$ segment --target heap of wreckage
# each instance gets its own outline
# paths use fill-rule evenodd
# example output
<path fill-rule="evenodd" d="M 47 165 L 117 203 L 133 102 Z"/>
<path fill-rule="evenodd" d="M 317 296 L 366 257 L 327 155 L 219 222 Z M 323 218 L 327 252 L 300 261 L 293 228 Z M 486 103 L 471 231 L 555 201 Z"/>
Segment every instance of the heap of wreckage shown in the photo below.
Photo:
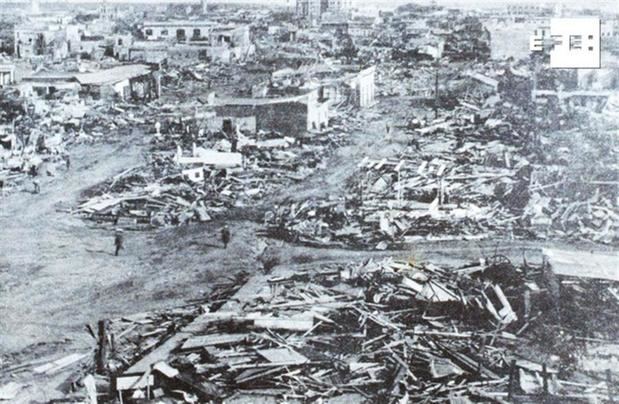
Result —
<path fill-rule="evenodd" d="M 77 144 L 114 140 L 114 136 L 122 136 L 128 134 L 145 126 L 146 120 L 131 113 L 131 109 L 139 106 L 126 103 L 110 103 L 104 100 L 80 99 L 70 94 L 60 95 L 55 99 L 46 100 L 28 99 L 8 90 L 4 90 L 1 96 L 6 106 L 3 110 L 0 127 L 0 179 L 5 193 L 29 188 L 29 181 L 39 177 L 52 177 L 69 165 L 70 155 L 67 148 Z"/>
<path fill-rule="evenodd" d="M 89 396 L 92 402 L 141 402 L 145 399 L 157 399 L 169 402 L 289 402 L 452 402 L 588 402 L 618 398 L 608 370 L 617 354 L 611 342 L 617 331 L 616 313 L 619 308 L 619 278 L 615 270 L 616 256 L 596 254 L 584 256 L 561 250 L 544 250 L 545 262 L 537 266 L 526 262 L 516 267 L 504 256 L 499 255 L 451 268 L 392 259 L 351 263 L 305 264 L 293 273 L 277 266 L 273 273 L 255 276 L 243 285 L 246 274 L 216 287 L 208 300 L 195 301 L 181 308 L 100 321 L 97 330 L 87 327 L 97 343 L 92 353 L 76 353 L 49 363 L 8 365 L 11 373 L 29 372 L 50 374 L 72 367 L 70 380 L 63 385 L 74 402 Z M 18 398 L 21 385 L 12 382 L 0 388 L 0 394 L 11 392 Z"/>
<path fill-rule="evenodd" d="M 199 119 L 190 116 L 184 119 L 171 118 L 165 121 L 159 134 L 153 135 L 153 146 L 146 165 L 128 169 L 84 193 L 84 200 L 73 212 L 87 219 L 103 223 L 113 222 L 126 228 L 140 229 L 208 221 L 228 215 L 231 209 L 251 206 L 284 186 L 302 181 L 324 165 L 324 160 L 336 148 L 347 144 L 349 130 L 362 124 L 354 118 L 347 118 L 347 125 L 342 124 L 343 112 L 331 121 L 330 127 L 319 132 L 310 132 L 301 139 L 285 136 L 277 132 L 267 132 L 259 131 L 255 134 L 238 132 L 231 134 L 220 131 L 210 131 L 199 128 Z"/>
<path fill-rule="evenodd" d="M 619 212 L 615 199 L 619 175 L 616 162 L 616 148 L 602 146 L 612 141 L 612 129 L 595 129 L 596 121 L 606 119 L 608 106 L 592 115 L 576 108 L 566 112 L 559 106 L 540 103 L 530 106 L 530 98 L 518 99 L 523 95 L 513 82 L 530 81 L 530 73 L 515 70 L 512 66 L 502 66 L 493 78 L 475 72 L 479 67 L 467 65 L 469 70 L 450 69 L 450 86 L 444 90 L 450 100 L 457 100 L 457 105 L 434 120 L 414 117 L 400 123 L 398 128 L 409 138 L 409 148 L 392 157 L 376 159 L 369 156 L 358 162 L 357 169 L 348 177 L 346 194 L 342 197 L 288 202 L 266 214 L 263 235 L 308 245 L 387 249 L 423 239 L 440 240 L 488 238 L 498 234 L 522 238 L 552 238 L 591 241 L 613 245 L 618 240 Z M 420 88 L 431 79 L 421 74 L 399 85 L 399 89 Z M 585 135 L 578 129 L 586 120 L 593 129 Z M 383 88 L 382 80 L 391 74 L 380 74 L 378 88 Z M 578 151 L 584 142 L 589 146 Z"/>

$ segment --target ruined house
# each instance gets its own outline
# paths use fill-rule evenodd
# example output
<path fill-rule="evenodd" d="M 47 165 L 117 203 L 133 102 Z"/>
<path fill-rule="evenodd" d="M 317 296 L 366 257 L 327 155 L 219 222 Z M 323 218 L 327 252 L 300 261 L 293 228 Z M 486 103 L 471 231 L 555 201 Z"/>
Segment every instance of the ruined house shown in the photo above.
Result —
<path fill-rule="evenodd" d="M 254 55 L 255 47 L 251 42 L 249 26 L 245 25 L 222 25 L 208 21 L 176 20 L 174 21 L 149 21 L 143 23 L 141 31 L 146 41 L 157 41 L 163 46 L 167 46 L 171 53 L 169 59 L 179 56 L 195 60 L 216 61 L 228 63 L 234 60 L 242 60 Z M 174 42 L 174 46 L 169 45 Z M 131 47 L 131 43 L 126 46 Z"/>
<path fill-rule="evenodd" d="M 328 105 L 327 100 L 320 98 L 318 91 L 312 91 L 302 95 L 276 98 L 229 98 L 215 99 L 216 122 L 221 123 L 220 129 L 224 129 L 241 126 L 241 128 L 252 132 L 259 131 L 276 131 L 288 136 L 299 136 L 309 130 L 319 130 L 328 127 Z M 256 126 L 251 127 L 252 123 Z"/>

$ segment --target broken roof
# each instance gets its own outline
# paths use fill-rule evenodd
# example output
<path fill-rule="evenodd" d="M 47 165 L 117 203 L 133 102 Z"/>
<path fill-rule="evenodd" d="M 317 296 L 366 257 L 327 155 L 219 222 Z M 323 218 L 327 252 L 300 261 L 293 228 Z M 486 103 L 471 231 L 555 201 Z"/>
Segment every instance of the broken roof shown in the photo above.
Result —
<path fill-rule="evenodd" d="M 474 72 L 472 73 L 468 73 L 468 76 L 482 83 L 497 89 L 498 85 L 498 81 L 497 80 L 481 74 L 479 73 Z"/>
<path fill-rule="evenodd" d="M 115 83 L 144 75 L 150 73 L 151 70 L 149 66 L 144 64 L 134 64 L 130 65 L 123 65 L 100 71 L 88 73 L 81 73 L 74 75 L 80 84 L 87 85 L 102 85 Z"/>
<path fill-rule="evenodd" d="M 219 98 L 215 100 L 215 106 L 231 106 L 235 105 L 248 106 L 255 106 L 273 104 L 295 102 L 308 103 L 308 95 L 311 93 L 307 93 L 297 96 L 289 97 L 267 98 L 232 98 L 234 97 Z"/>
<path fill-rule="evenodd" d="M 75 79 L 74 74 L 69 72 L 65 72 L 51 71 L 44 69 L 36 72 L 31 75 L 25 77 L 21 80 L 28 82 L 33 81 L 38 82 L 61 81 L 74 81 Z"/>
<path fill-rule="evenodd" d="M 165 27 L 188 26 L 206 26 L 211 27 L 217 25 L 211 21 L 201 20 L 169 20 L 167 21 L 144 21 L 142 25 L 144 27 Z"/>

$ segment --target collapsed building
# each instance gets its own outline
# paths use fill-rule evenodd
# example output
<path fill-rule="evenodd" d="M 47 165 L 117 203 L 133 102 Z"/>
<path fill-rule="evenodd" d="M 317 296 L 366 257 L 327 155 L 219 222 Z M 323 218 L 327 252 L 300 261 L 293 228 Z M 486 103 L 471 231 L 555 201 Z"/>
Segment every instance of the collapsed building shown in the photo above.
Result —
<path fill-rule="evenodd" d="M 221 128 L 227 129 L 233 127 L 249 130 L 252 134 L 258 131 L 269 131 L 273 130 L 291 136 L 299 136 L 309 130 L 319 131 L 328 127 L 328 105 L 325 98 L 320 98 L 318 91 L 312 91 L 299 96 L 276 98 L 229 98 L 215 99 L 215 109 L 217 116 L 216 125 L 221 119 Z"/>
<path fill-rule="evenodd" d="M 331 105 L 335 106 L 342 103 L 348 103 L 357 107 L 365 108 L 374 105 L 376 93 L 375 84 L 375 76 L 376 68 L 372 66 L 364 68 L 359 66 L 314 64 L 296 69 L 286 68 L 278 70 L 272 73 L 272 77 L 268 90 L 300 88 L 318 89 L 322 97 L 329 100 Z"/>
<path fill-rule="evenodd" d="M 19 59 L 35 59 L 48 56 L 54 61 L 61 61 L 71 56 L 79 56 L 90 59 L 102 59 L 110 43 L 110 39 L 112 26 L 106 17 L 87 22 L 71 19 L 65 16 L 52 14 L 52 15 L 31 16 L 28 20 L 15 26 L 13 30 L 14 36 L 14 55 Z"/>
<path fill-rule="evenodd" d="M 361 69 L 357 66 L 340 66 L 334 67 L 315 65 L 308 68 L 293 69 L 289 68 L 281 69 L 272 73 L 270 82 L 266 86 L 257 85 L 255 92 L 258 97 L 248 98 L 215 98 L 214 102 L 217 119 L 213 120 L 211 128 L 237 128 L 251 132 L 275 130 L 288 136 L 298 137 L 306 131 L 317 131 L 325 129 L 329 121 L 329 108 L 334 108 L 345 103 L 362 108 L 373 106 L 375 99 L 375 66 Z"/>
<path fill-rule="evenodd" d="M 95 222 L 98 229 L 142 230 L 200 222 L 235 220 L 242 214 L 252 215 L 262 228 L 250 236 L 266 243 L 264 236 L 312 247 L 359 248 L 369 257 L 386 255 L 368 250 L 400 249 L 402 255 L 421 242 L 497 240 L 571 240 L 616 245 L 619 225 L 616 196 L 617 170 L 611 131 L 578 130 L 573 121 L 586 125 L 581 99 L 596 99 L 595 120 L 619 114 L 615 72 L 583 72 L 568 93 L 555 89 L 562 78 L 537 78 L 531 66 L 511 62 L 479 64 L 485 57 L 489 38 L 476 19 L 464 19 L 452 10 L 407 6 L 408 14 L 383 14 L 382 22 L 352 21 L 329 12 L 349 7 L 343 3 L 300 1 L 303 16 L 322 19 L 321 29 L 267 28 L 255 61 L 239 64 L 254 52 L 248 27 L 192 20 L 142 21 L 142 34 L 80 35 L 82 50 L 92 54 L 111 42 L 114 57 L 130 64 L 107 60 L 84 72 L 44 64 L 20 84 L 24 97 L 3 110 L 1 175 L 15 183 L 34 167 L 51 173 L 65 152 L 63 142 L 108 140 L 116 135 L 137 132 L 148 147 L 145 160 L 84 191 L 72 213 Z M 544 249 L 544 263 L 514 265 L 502 254 L 456 265 L 420 262 L 416 258 L 316 265 L 306 255 L 289 258 L 300 266 L 283 265 L 270 275 L 265 262 L 249 263 L 255 277 L 244 286 L 246 295 L 232 296 L 246 281 L 240 278 L 206 300 L 175 309 L 129 315 L 101 323 L 92 367 L 90 351 L 28 364 L 9 359 L 9 370 L 44 377 L 80 364 L 68 377 L 73 401 L 84 401 L 80 391 L 85 387 L 90 400 L 140 402 L 145 399 L 229 402 L 335 400 L 348 402 L 433 401 L 457 402 L 514 400 L 576 402 L 613 395 L 613 388 L 593 362 L 614 365 L 616 355 L 599 348 L 602 358 L 573 357 L 582 342 L 604 345 L 617 335 L 614 321 L 618 298 L 615 258 Z M 326 175 L 327 159 L 337 149 L 351 159 L 338 174 L 336 194 L 293 193 Z M 359 53 L 347 57 L 336 51 L 348 34 L 358 39 Z M 18 398 L 12 373 L 9 385 L 0 386 L 0 397 Z M 343 148 L 361 137 L 368 143 L 365 149 Z M 551 113 L 555 98 L 565 105 L 559 117 Z M 227 20 L 246 21 L 253 12 L 245 10 Z M 281 199 L 267 199 L 296 185 Z M 602 140 L 596 149 L 589 141 L 591 136 Z M 2 80 L 14 81 L 10 67 Z M 573 374 L 580 367 L 592 372 Z"/>
<path fill-rule="evenodd" d="M 159 97 L 161 93 L 160 87 L 159 74 L 147 65 L 134 64 L 114 67 L 94 72 L 82 73 L 41 71 L 30 76 L 24 77 L 20 87 L 24 94 L 32 95 L 36 94 L 43 97 L 53 97 L 57 92 L 67 91 L 76 93 L 83 97 L 106 98 L 112 98 L 116 97 L 123 100 L 134 99 L 150 100 Z"/>
<path fill-rule="evenodd" d="M 6 63 L 0 60 L 0 88 L 15 83 L 15 66 L 13 63 L 7 62 Z"/>
<path fill-rule="evenodd" d="M 39 17 L 25 23 L 14 27 L 14 55 L 18 58 L 28 59 L 33 57 L 51 53 L 55 59 L 60 59 L 75 51 L 76 47 L 80 41 L 80 25 L 72 24 L 68 18 L 50 16 L 52 17 Z"/>
<path fill-rule="evenodd" d="M 587 254 L 585 259 L 568 251 L 545 249 L 541 265 L 525 261 L 517 266 L 506 256 L 496 255 L 450 266 L 393 258 L 360 262 L 339 260 L 301 265 L 293 269 L 277 265 L 272 273 L 241 274 L 214 286 L 212 292 L 181 307 L 125 315 L 99 321 L 95 333 L 91 325 L 86 328 L 94 336 L 93 349 L 76 351 L 51 361 L 29 363 L 9 362 L 9 370 L 41 377 L 62 374 L 73 388 L 72 400 L 96 399 L 102 402 L 139 402 L 155 398 L 159 400 L 203 402 L 224 400 L 231 403 L 325 400 L 333 402 L 405 402 L 435 400 L 449 402 L 589 402 L 615 398 L 611 374 L 617 348 L 611 342 L 617 328 L 611 317 L 617 308 L 617 276 L 610 271 L 615 255 Z M 26 386 L 13 380 L 1 387 L 4 395 L 14 400 Z M 589 316 L 590 310 L 599 312 L 598 316 Z M 591 266 L 590 274 L 581 276 Z"/>

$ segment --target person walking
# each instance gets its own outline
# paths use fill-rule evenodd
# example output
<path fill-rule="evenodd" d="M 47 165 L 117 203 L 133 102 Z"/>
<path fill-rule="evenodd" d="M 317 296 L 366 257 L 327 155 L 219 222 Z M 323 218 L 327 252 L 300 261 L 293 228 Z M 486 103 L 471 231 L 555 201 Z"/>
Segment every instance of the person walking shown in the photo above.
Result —
<path fill-rule="evenodd" d="M 224 225 L 224 226 L 221 231 L 221 236 L 222 242 L 224 246 L 224 249 L 227 249 L 227 246 L 230 241 L 231 235 L 230 231 L 227 225 Z"/>
<path fill-rule="evenodd" d="M 114 240 L 115 248 L 115 256 L 118 256 L 119 250 L 124 249 L 123 245 L 124 241 L 122 231 L 121 229 L 117 229 Z"/>
<path fill-rule="evenodd" d="M 70 157 L 67 153 L 65 156 L 65 162 L 67 171 L 68 169 L 69 171 L 71 163 L 70 161 Z"/>
<path fill-rule="evenodd" d="M 38 180 L 37 179 L 33 179 L 33 185 L 34 191 L 32 191 L 36 194 L 39 194 L 40 192 L 40 185 Z"/>

